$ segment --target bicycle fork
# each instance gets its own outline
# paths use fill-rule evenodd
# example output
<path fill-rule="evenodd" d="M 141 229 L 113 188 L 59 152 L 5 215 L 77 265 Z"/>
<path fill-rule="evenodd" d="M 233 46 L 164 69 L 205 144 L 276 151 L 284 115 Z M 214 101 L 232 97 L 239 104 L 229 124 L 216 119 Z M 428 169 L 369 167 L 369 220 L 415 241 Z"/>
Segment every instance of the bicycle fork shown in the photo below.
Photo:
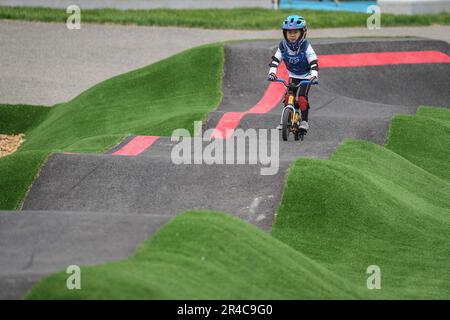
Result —
<path fill-rule="evenodd" d="M 291 109 L 293 113 L 294 111 L 295 113 L 294 107 L 291 105 L 286 105 L 283 109 L 281 114 L 280 123 L 280 124 L 284 124 L 283 123 L 284 114 L 287 109 Z M 292 122 L 292 118 L 291 116 L 291 120 Z"/>
<path fill-rule="evenodd" d="M 299 126 L 295 126 L 295 123 L 299 121 L 299 113 L 294 107 L 292 104 L 287 104 L 283 109 L 281 114 L 280 123 L 281 125 L 283 122 L 283 118 L 284 114 L 287 109 L 291 109 L 292 113 L 291 114 L 291 128 L 294 129 L 295 129 Z"/>

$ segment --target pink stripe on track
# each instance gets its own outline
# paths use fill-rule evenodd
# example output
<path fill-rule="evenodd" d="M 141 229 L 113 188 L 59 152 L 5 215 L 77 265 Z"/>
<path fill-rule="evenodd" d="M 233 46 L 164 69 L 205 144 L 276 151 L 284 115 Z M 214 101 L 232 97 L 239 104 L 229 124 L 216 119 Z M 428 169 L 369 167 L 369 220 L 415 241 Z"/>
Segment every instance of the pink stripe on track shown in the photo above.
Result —
<path fill-rule="evenodd" d="M 282 83 L 272 82 L 259 102 L 249 110 L 242 112 L 226 112 L 222 117 L 211 135 L 211 139 L 218 139 L 222 138 L 227 139 L 232 135 L 235 129 L 239 124 L 241 119 L 247 114 L 262 114 L 267 113 L 275 107 L 276 107 L 282 96 L 285 91 L 285 87 Z M 277 72 L 277 76 L 286 80 L 288 80 L 287 68 L 283 62 L 279 67 Z"/>
<path fill-rule="evenodd" d="M 366 53 L 345 54 L 327 55 L 323 55 L 319 57 L 319 64 L 320 68 L 349 67 L 356 67 L 375 66 L 399 64 L 412 64 L 435 63 L 450 63 L 450 58 L 447 54 L 437 51 L 409 51 L 407 52 L 388 52 Z"/>
<path fill-rule="evenodd" d="M 113 154 L 113 155 L 136 156 L 143 152 L 144 151 L 152 145 L 159 137 L 160 136 L 136 136 L 129 142 L 119 150 L 114 153 Z"/>

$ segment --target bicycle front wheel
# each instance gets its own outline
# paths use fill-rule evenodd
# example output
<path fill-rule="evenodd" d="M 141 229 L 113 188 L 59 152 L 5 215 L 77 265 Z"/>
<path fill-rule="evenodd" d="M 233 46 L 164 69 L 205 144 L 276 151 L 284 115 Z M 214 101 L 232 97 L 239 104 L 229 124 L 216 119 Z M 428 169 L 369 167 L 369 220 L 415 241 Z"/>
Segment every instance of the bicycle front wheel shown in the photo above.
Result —
<path fill-rule="evenodd" d="M 283 115 L 282 120 L 283 118 L 282 125 L 282 137 L 283 141 L 287 141 L 288 139 L 289 134 L 291 130 L 291 126 L 292 110 L 290 109 L 285 109 Z"/>

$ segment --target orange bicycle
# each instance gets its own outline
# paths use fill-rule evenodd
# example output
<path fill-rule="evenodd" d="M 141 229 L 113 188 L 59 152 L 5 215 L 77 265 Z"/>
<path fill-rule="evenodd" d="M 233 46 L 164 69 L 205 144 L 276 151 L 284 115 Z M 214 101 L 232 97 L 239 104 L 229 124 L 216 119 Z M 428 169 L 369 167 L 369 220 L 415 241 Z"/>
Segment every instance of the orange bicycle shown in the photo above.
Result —
<path fill-rule="evenodd" d="M 301 112 L 297 107 L 298 92 L 297 94 L 297 98 L 294 94 L 295 89 L 301 86 L 309 84 L 318 84 L 317 80 L 312 81 L 308 80 L 304 80 L 297 84 L 288 83 L 283 79 L 277 78 L 273 81 L 282 83 L 286 86 L 288 95 L 287 101 L 285 101 L 285 105 L 282 111 L 281 120 L 281 125 L 282 137 L 283 141 L 287 141 L 291 132 L 297 142 L 299 140 L 303 141 L 306 132 L 300 128 L 300 124 L 302 120 Z"/>

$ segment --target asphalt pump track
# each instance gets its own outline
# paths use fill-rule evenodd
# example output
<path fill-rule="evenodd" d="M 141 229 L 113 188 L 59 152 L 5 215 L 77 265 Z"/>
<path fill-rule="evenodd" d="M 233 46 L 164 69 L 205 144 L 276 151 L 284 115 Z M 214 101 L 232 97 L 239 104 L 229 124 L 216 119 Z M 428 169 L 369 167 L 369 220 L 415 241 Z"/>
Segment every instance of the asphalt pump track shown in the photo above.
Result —
<path fill-rule="evenodd" d="M 0 299 L 19 299 L 43 276 L 66 268 L 70 265 L 86 265 L 103 263 L 128 257 L 136 247 L 174 216 L 188 209 L 203 209 L 223 211 L 237 216 L 269 232 L 282 195 L 288 167 L 297 157 L 328 158 L 345 138 L 362 139 L 383 145 L 386 141 L 390 120 L 396 114 L 414 114 L 420 105 L 450 107 L 450 93 L 448 87 L 450 72 L 450 63 L 431 61 L 395 64 L 385 57 L 384 62 L 353 67 L 349 66 L 321 68 L 320 73 L 320 85 L 311 89 L 310 131 L 301 143 L 292 140 L 279 144 L 279 167 L 275 175 L 261 175 L 261 168 L 266 166 L 260 163 L 250 164 L 249 148 L 245 148 L 247 164 L 174 164 L 170 156 L 175 143 L 168 137 L 156 137 L 149 146 L 133 156 L 119 154 L 137 137 L 129 137 L 106 154 L 52 154 L 45 163 L 24 202 L 21 212 L 1 212 L 0 219 Z M 202 125 L 203 130 L 219 128 L 230 115 L 239 120 L 234 125 L 234 129 L 274 129 L 279 122 L 281 109 L 280 96 L 276 97 L 276 106 L 260 112 L 247 112 L 253 106 L 258 106 L 269 85 L 266 79 L 270 59 L 277 44 L 275 40 L 265 40 L 225 44 L 225 57 L 222 101 L 215 111 L 209 113 Z M 407 56 L 414 52 L 437 52 L 448 57 L 450 48 L 447 42 L 419 39 L 370 39 L 330 40 L 311 41 L 319 57 L 353 54 L 376 54 L 394 52 Z M 202 138 L 201 145 L 210 143 Z"/>

